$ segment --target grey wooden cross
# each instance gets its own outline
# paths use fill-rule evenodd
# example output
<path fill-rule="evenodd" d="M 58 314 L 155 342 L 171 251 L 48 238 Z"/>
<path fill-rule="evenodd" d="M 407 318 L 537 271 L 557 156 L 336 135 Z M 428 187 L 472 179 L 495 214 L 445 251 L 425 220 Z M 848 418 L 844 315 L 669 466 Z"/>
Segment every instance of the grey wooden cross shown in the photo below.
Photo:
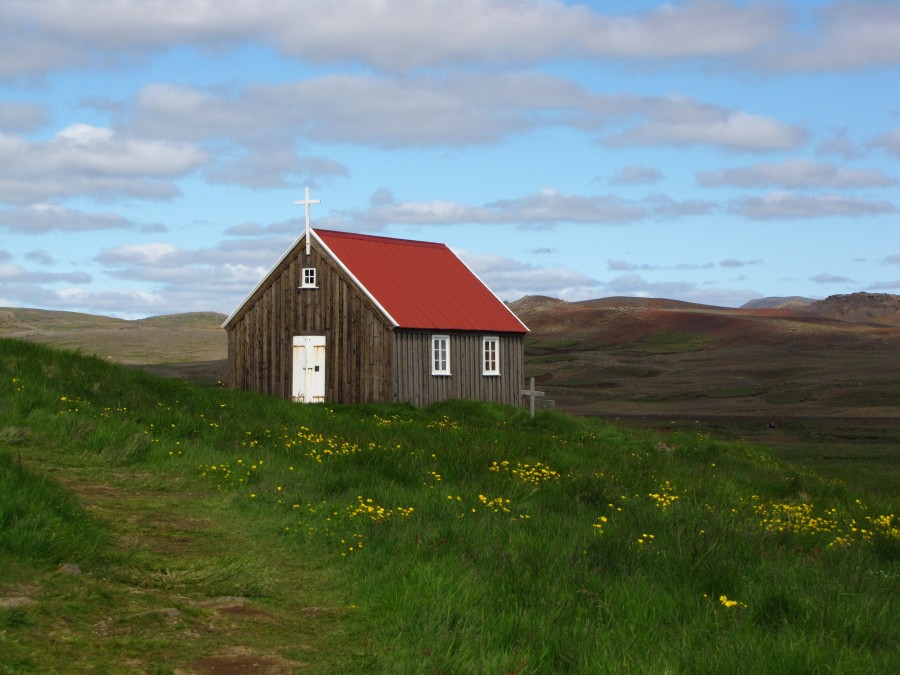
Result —
<path fill-rule="evenodd" d="M 320 200 L 311 200 L 309 197 L 309 187 L 305 187 L 305 199 L 296 201 L 293 203 L 296 205 L 305 205 L 306 225 L 305 229 L 306 247 L 306 256 L 310 256 L 310 204 L 321 204 Z"/>
<path fill-rule="evenodd" d="M 544 397 L 544 391 L 535 391 L 535 377 L 530 377 L 530 388 L 521 391 L 521 395 L 528 397 L 530 401 L 530 416 L 534 418 L 535 412 L 535 401 L 536 397 Z"/>

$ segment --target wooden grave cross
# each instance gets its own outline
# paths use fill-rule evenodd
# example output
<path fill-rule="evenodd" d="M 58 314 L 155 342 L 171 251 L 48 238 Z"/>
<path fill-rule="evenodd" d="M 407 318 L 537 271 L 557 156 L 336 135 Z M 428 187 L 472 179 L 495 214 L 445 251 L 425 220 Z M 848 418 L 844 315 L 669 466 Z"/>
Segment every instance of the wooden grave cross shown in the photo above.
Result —
<path fill-rule="evenodd" d="M 530 388 L 521 391 L 521 395 L 528 397 L 530 402 L 530 416 L 534 418 L 535 412 L 535 401 L 536 397 L 543 397 L 545 393 L 542 391 L 535 391 L 535 377 L 530 377 Z"/>

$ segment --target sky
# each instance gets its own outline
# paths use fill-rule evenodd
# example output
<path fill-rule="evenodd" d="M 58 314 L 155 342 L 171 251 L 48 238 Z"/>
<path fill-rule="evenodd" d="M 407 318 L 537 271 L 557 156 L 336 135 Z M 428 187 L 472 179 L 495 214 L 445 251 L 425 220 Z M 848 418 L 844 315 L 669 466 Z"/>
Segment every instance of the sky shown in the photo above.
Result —
<path fill-rule="evenodd" d="M 310 187 L 312 227 L 447 243 L 502 300 L 540 294 L 572 301 L 615 296 L 659 297 L 730 307 L 769 296 L 823 297 L 858 291 L 900 294 L 900 1 L 689 1 L 570 2 L 547 0 L 4 0 L 0 5 L 0 306 L 67 310 L 127 318 L 193 311 L 232 312 L 304 230 L 305 209 L 295 204 Z"/>

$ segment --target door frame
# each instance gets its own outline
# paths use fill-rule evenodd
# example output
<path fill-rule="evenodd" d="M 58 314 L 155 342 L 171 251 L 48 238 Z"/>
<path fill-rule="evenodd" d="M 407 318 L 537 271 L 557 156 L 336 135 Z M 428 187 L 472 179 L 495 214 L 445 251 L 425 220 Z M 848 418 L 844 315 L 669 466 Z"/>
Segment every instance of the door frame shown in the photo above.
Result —
<path fill-rule="evenodd" d="M 294 336 L 292 342 L 292 358 L 291 397 L 293 401 L 303 403 L 320 403 L 325 402 L 326 381 L 326 337 L 322 335 L 307 335 L 303 336 Z"/>

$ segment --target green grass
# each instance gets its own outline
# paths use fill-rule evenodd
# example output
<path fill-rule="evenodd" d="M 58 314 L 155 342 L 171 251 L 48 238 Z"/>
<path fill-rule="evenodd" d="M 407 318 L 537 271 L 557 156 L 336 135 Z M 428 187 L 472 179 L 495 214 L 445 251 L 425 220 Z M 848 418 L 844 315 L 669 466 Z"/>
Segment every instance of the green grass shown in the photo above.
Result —
<path fill-rule="evenodd" d="M 18 494 L 2 512 L 4 526 L 43 533 L 32 540 L 0 539 L 0 597 L 29 596 L 34 605 L 0 611 L 0 672 L 144 672 L 209 671 L 211 665 L 269 659 L 282 671 L 384 673 L 896 672 L 898 668 L 897 575 L 900 544 L 895 495 L 864 494 L 783 463 L 760 447 L 684 432 L 664 435 L 548 412 L 531 419 L 523 409 L 451 401 L 419 411 L 403 405 L 308 406 L 156 378 L 90 358 L 11 341 L 0 341 L 0 495 Z M 61 575 L 54 570 L 61 561 L 81 564 L 82 576 Z"/>
<path fill-rule="evenodd" d="M 91 561 L 107 542 L 106 532 L 100 525 L 81 510 L 73 495 L 54 482 L 25 470 L 9 452 L 0 452 L 0 485 L 5 486 L 0 495 L 0 549 L 13 557 L 39 565 L 59 565 L 72 558 Z M 7 426 L 5 446 L 10 444 L 11 430 Z"/>

